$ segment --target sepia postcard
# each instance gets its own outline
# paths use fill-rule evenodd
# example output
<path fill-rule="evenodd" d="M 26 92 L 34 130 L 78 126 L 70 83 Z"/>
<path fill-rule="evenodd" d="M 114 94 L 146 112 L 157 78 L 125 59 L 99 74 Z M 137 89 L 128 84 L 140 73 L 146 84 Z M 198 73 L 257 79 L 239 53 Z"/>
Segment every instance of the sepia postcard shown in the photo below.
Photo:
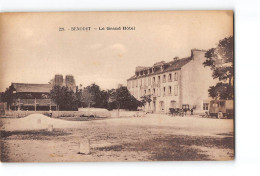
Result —
<path fill-rule="evenodd" d="M 217 11 L 140 11 L 118 12 L 45 12 L 23 13 L 0 13 L 0 162 L 42 162 L 145 161 L 202 161 L 215 160 L 220 161 L 233 160 L 235 155 L 234 142 L 234 54 L 233 11 L 229 10 Z"/>

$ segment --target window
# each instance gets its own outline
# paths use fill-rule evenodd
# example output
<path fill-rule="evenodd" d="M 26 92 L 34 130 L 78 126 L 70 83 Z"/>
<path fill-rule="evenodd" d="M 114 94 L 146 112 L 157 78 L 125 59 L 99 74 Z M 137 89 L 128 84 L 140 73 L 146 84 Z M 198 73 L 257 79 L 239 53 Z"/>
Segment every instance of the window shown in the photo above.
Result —
<path fill-rule="evenodd" d="M 160 103 L 160 110 L 162 110 L 163 112 L 164 108 L 164 101 L 160 101 L 159 105 Z"/>
<path fill-rule="evenodd" d="M 146 90 L 144 90 L 144 95 L 146 95 Z"/>
<path fill-rule="evenodd" d="M 172 82 L 172 74 L 170 73 L 168 77 L 168 82 Z"/>
<path fill-rule="evenodd" d="M 155 89 L 153 89 L 153 95 L 156 95 Z"/>
<path fill-rule="evenodd" d="M 210 104 L 206 103 L 203 103 L 203 110 L 208 110 L 208 105 Z"/>
<path fill-rule="evenodd" d="M 172 108 L 176 108 L 176 101 L 171 101 L 170 104 L 171 109 Z"/>
<path fill-rule="evenodd" d="M 149 88 L 148 90 L 148 94 L 150 95 L 151 94 L 151 90 Z"/>
<path fill-rule="evenodd" d="M 174 88 L 174 95 L 177 96 L 178 94 L 178 85 L 175 85 Z"/>
<path fill-rule="evenodd" d="M 169 91 L 168 92 L 170 96 L 172 93 L 172 89 L 170 85 L 169 87 Z"/>
<path fill-rule="evenodd" d="M 158 83 L 160 83 L 160 76 L 158 76 Z"/>
<path fill-rule="evenodd" d="M 138 80 L 136 80 L 136 87 L 138 87 Z"/>
<path fill-rule="evenodd" d="M 177 81 L 178 79 L 178 73 L 176 71 L 174 74 L 174 80 Z"/>
<path fill-rule="evenodd" d="M 161 89 L 159 89 L 161 88 L 157 89 L 157 96 L 161 96 Z"/>
<path fill-rule="evenodd" d="M 148 80 L 148 85 L 151 85 L 151 77 L 149 77 Z"/>
<path fill-rule="evenodd" d="M 163 96 L 165 96 L 166 89 L 167 88 L 163 87 Z"/>
<path fill-rule="evenodd" d="M 155 83 L 155 77 L 153 77 L 153 83 Z"/>
<path fill-rule="evenodd" d="M 166 81 L 166 75 L 163 75 L 163 83 L 167 82 Z"/>

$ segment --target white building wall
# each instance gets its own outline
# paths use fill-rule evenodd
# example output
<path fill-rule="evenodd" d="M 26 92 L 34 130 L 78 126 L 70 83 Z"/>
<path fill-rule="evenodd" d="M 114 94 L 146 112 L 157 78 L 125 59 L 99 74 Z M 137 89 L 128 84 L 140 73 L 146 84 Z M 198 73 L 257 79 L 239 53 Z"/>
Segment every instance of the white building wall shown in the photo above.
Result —
<path fill-rule="evenodd" d="M 128 80 L 128 88 L 132 95 L 139 100 L 141 100 L 140 97 L 144 95 L 144 90 L 146 90 L 146 95 L 148 94 L 150 89 L 152 96 L 152 100 L 153 100 L 150 104 L 150 109 L 148 103 L 145 107 L 145 111 L 151 110 L 162 113 L 168 113 L 173 104 L 170 102 L 175 101 L 174 108 L 182 108 L 182 105 L 188 104 L 190 108 L 197 107 L 193 112 L 203 113 L 203 103 L 212 100 L 208 95 L 208 91 L 209 87 L 216 84 L 217 80 L 213 80 L 212 76 L 212 72 L 209 67 L 204 67 L 202 63 L 206 60 L 205 56 L 205 51 L 197 50 L 192 50 L 192 60 L 182 67 L 181 70 L 177 70 L 154 75 L 148 75 L 145 77 L 141 77 L 135 80 Z M 177 87 L 178 91 L 177 95 L 174 94 L 174 88 Z M 164 106 L 163 111 L 161 107 L 160 102 L 164 102 Z M 169 74 L 172 74 L 172 81 L 169 81 Z M 163 75 L 166 75 L 166 80 L 167 81 L 163 82 Z M 163 90 L 164 86 L 167 89 L 164 96 Z M 172 91 L 169 95 L 169 86 L 171 86 Z M 174 79 L 175 72 L 177 75 L 177 80 Z M 158 76 L 160 76 L 160 83 L 158 83 Z M 150 78 L 151 80 L 151 85 L 148 84 Z M 154 85 L 153 78 L 155 76 L 155 83 Z M 153 93 L 153 89 L 155 89 L 155 94 Z M 155 101 L 155 107 L 153 106 Z"/>
<path fill-rule="evenodd" d="M 189 104 L 190 108 L 195 107 L 196 107 L 195 111 L 193 112 L 203 113 L 203 103 L 212 99 L 209 96 L 208 91 L 209 87 L 215 85 L 217 80 L 213 80 L 212 75 L 212 70 L 208 67 L 204 67 L 203 62 L 206 60 L 205 55 L 205 51 L 195 50 L 193 50 L 192 53 L 192 61 L 191 61 L 182 67 L 181 72 L 181 100 L 180 100 L 182 104 Z"/>
<path fill-rule="evenodd" d="M 145 110 L 148 111 L 152 110 L 154 112 L 158 112 L 165 113 L 169 112 L 169 108 L 170 108 L 172 104 L 170 103 L 173 101 L 175 102 L 174 106 L 176 107 L 174 108 L 180 108 L 181 104 L 179 103 L 180 95 L 180 70 L 175 70 L 177 71 L 173 71 L 160 74 L 152 75 L 147 75 L 147 77 L 143 77 L 133 80 L 129 80 L 128 83 L 128 88 L 131 94 L 135 96 L 136 99 L 141 100 L 141 96 L 144 96 L 144 91 L 146 91 L 146 95 L 149 95 L 149 89 L 153 97 L 151 97 L 153 101 L 150 104 L 150 108 L 148 103 L 145 107 Z M 164 102 L 164 108 L 161 107 L 160 102 Z M 172 79 L 169 82 L 169 74 L 171 74 Z M 177 79 L 175 80 L 174 76 L 175 72 L 177 75 Z M 163 78 L 165 74 L 166 75 L 166 79 L 164 83 Z M 177 94 L 175 94 L 175 87 L 177 87 Z M 160 76 L 160 82 L 158 82 L 158 76 Z M 155 77 L 155 84 L 153 81 L 153 77 Z M 151 79 L 151 83 L 149 85 L 149 78 Z M 171 94 L 169 91 L 169 87 L 171 87 Z M 163 89 L 165 86 L 165 95 Z M 137 81 L 138 82 L 138 86 L 136 86 Z M 155 103 L 155 108 L 154 105 L 154 101 Z M 155 92 L 154 94 L 154 90 L 155 88 Z"/>

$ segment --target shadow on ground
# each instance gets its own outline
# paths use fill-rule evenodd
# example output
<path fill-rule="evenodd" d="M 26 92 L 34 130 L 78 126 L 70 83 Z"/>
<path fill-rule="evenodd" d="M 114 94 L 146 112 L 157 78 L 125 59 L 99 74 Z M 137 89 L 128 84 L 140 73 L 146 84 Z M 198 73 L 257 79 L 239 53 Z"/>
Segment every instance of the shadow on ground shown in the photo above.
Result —
<path fill-rule="evenodd" d="M 72 134 L 67 132 L 66 132 L 62 130 L 55 129 L 51 132 L 46 130 L 37 130 L 19 131 L 0 131 L 0 135 L 1 139 L 8 140 L 8 139 L 17 140 L 27 140 L 25 139 L 32 140 L 48 140 L 48 137 L 52 137 L 65 136 Z"/>
<path fill-rule="evenodd" d="M 199 146 L 212 148 L 229 149 L 233 149 L 234 144 L 233 143 L 233 137 L 216 138 L 208 137 L 197 137 L 178 135 L 175 135 L 163 138 L 158 138 L 141 142 L 135 143 L 131 143 L 120 145 L 115 145 L 108 147 L 100 147 L 95 150 L 102 151 L 147 151 L 150 155 L 149 160 L 162 161 L 189 161 L 210 160 L 209 156 L 203 153 L 203 151 L 198 149 L 193 148 L 192 146 Z"/>

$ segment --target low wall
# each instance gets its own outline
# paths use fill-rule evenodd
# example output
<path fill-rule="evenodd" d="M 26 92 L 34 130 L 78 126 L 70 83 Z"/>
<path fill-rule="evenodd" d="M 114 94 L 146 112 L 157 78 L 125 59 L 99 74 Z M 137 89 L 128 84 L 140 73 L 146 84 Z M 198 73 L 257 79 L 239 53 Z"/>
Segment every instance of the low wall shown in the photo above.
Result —
<path fill-rule="evenodd" d="M 89 116 L 100 117 L 111 117 L 111 115 L 109 111 L 105 112 L 106 111 L 94 111 L 96 112 L 90 111 L 91 112 L 87 111 L 52 111 L 52 117 L 85 117 Z M 7 116 L 17 118 L 25 117 L 31 114 L 38 114 L 49 115 L 49 111 L 8 111 L 4 114 Z"/>
<path fill-rule="evenodd" d="M 146 114 L 142 111 L 130 111 L 122 110 L 120 109 L 119 113 L 119 117 L 141 117 L 145 115 Z M 111 117 L 118 117 L 118 110 L 112 110 L 111 113 Z"/>

